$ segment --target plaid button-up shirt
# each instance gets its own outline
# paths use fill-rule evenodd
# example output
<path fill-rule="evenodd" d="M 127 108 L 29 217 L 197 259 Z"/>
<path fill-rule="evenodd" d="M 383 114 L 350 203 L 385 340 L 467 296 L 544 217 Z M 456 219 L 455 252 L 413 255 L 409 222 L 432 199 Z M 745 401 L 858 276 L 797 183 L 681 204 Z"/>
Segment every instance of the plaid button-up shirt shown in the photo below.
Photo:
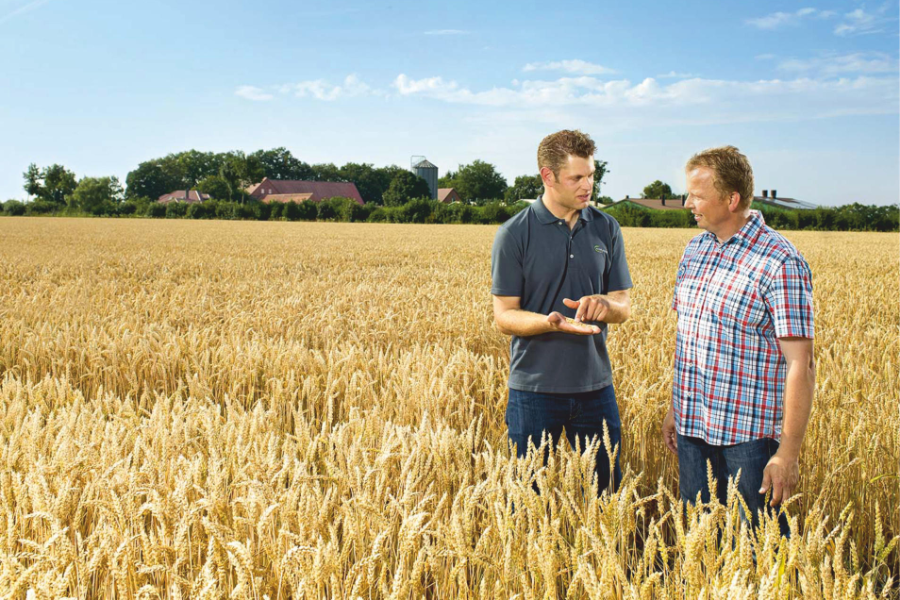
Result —
<path fill-rule="evenodd" d="M 781 439 L 786 363 L 777 338 L 788 337 L 813 338 L 814 331 L 811 271 L 807 263 L 791 243 L 765 225 L 761 214 L 752 210 L 750 221 L 737 233 L 722 244 L 708 231 L 690 241 L 679 264 L 672 307 L 678 315 L 673 392 L 673 411 L 678 432 L 685 436 L 699 438 L 712 445 L 731 445 L 765 437 Z"/>

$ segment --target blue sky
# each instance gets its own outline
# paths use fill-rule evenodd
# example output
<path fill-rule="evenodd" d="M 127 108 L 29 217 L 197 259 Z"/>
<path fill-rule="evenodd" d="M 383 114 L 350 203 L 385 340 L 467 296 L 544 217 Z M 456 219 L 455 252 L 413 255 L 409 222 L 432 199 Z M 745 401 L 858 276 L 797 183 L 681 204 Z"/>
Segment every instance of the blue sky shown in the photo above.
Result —
<path fill-rule="evenodd" d="M 721 144 L 735 144 L 751 158 L 758 190 L 777 188 L 779 195 L 824 205 L 897 203 L 900 192 L 900 130 L 897 3 L 842 1 L 778 2 L 454 2 L 247 2 L 0 0 L 0 200 L 24 197 L 22 174 L 28 164 L 62 163 L 80 176 L 125 175 L 141 161 L 192 148 L 205 151 L 253 150 L 284 146 L 306 162 L 361 162 L 408 165 L 411 155 L 425 155 L 444 172 L 479 158 L 494 163 L 506 178 L 535 173 L 536 146 L 544 135 L 562 128 L 577 128 L 591 134 L 610 170 L 603 192 L 615 198 L 640 194 L 644 185 L 661 178 L 680 192 L 685 184 L 681 165 L 697 150 Z"/>

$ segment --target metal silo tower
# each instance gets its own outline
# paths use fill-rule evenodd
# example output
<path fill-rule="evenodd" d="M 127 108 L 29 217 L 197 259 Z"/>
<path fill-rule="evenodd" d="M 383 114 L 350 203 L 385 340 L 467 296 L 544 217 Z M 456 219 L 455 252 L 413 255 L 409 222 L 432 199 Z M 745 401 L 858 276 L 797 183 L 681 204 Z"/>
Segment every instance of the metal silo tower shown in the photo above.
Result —
<path fill-rule="evenodd" d="M 426 160 L 424 156 L 413 156 L 411 159 L 411 169 L 414 174 L 422 178 L 427 182 L 430 192 L 432 200 L 437 200 L 437 195 L 438 167 Z"/>

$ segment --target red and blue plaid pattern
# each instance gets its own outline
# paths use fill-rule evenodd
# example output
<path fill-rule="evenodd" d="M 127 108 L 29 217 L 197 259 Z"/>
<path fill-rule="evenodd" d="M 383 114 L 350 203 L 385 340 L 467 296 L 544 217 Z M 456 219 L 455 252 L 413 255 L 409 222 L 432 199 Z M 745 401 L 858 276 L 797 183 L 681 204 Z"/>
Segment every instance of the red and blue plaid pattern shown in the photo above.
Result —
<path fill-rule="evenodd" d="M 765 225 L 761 214 L 751 210 L 751 219 L 739 232 L 722 244 L 709 232 L 697 236 L 687 246 L 678 268 L 672 307 L 678 314 L 673 391 L 673 407 L 677 431 L 683 435 L 702 439 L 711 445 L 730 445 L 767 437 L 781 439 L 786 364 L 777 339 L 783 337 L 813 338 L 814 332 L 811 272 L 807 263 L 791 243 Z"/>

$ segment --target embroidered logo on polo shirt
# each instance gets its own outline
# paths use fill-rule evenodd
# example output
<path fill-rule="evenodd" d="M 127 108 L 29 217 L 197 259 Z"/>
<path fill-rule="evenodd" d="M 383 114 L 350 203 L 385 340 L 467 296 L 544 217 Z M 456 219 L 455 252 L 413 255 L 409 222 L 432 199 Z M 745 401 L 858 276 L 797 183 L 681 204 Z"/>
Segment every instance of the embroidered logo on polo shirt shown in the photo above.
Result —
<path fill-rule="evenodd" d="M 608 254 L 608 252 L 603 248 L 599 245 L 594 245 L 593 248 L 595 252 Z"/>

